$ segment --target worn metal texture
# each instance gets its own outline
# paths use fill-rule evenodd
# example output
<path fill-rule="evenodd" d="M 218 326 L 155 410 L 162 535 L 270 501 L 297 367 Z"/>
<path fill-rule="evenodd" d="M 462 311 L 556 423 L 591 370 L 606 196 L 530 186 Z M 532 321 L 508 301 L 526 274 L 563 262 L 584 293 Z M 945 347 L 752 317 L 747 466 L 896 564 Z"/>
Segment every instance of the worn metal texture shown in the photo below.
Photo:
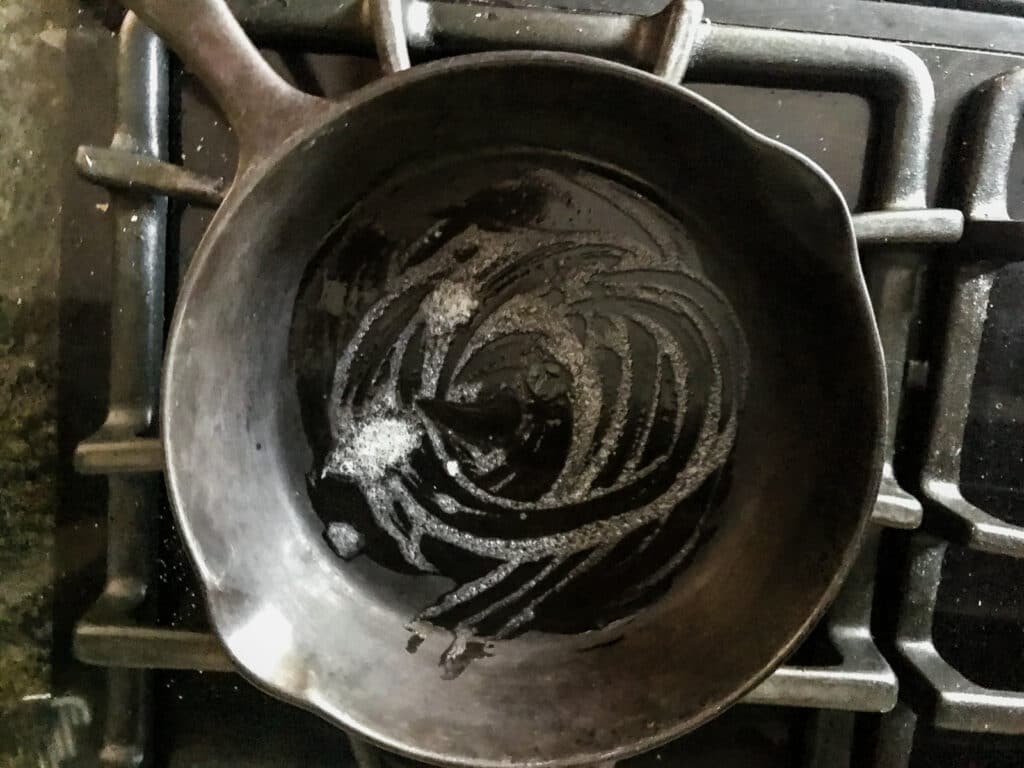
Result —
<path fill-rule="evenodd" d="M 882 3 L 866 6 L 864 0 L 829 0 L 812 4 L 790 0 L 762 0 L 754 5 L 747 0 L 706 0 L 707 17 L 717 23 L 806 32 L 833 33 L 906 43 L 918 43 L 1012 53 L 1024 53 L 1024 19 L 1006 17 L 993 24 L 991 16 L 945 8 Z M 607 50 L 628 38 L 635 22 L 608 24 L 606 32 L 600 30 L 601 20 L 623 11 L 623 0 L 548 0 L 543 4 L 546 9 L 573 10 L 572 14 L 553 14 L 526 0 L 510 0 L 499 8 L 467 6 L 468 13 L 461 12 L 456 3 L 436 3 L 442 7 L 435 16 L 430 3 L 419 1 L 409 4 L 431 33 L 412 40 L 413 51 L 420 56 L 436 55 L 437 47 L 466 34 L 467 26 L 483 18 L 499 23 L 510 7 L 513 19 L 527 7 L 542 12 L 545 26 L 520 27 L 519 37 L 532 38 L 535 45 L 571 40 L 577 28 L 590 39 L 574 45 L 591 45 Z M 263 44 L 373 53 L 373 44 L 368 25 L 368 6 L 361 0 L 308 0 L 298 7 L 265 0 L 229 0 L 232 10 L 249 33 Z M 634 0 L 629 10 L 638 16 L 655 15 L 670 5 L 666 0 Z M 501 43 L 517 43 L 514 26 Z"/>
<path fill-rule="evenodd" d="M 932 634 L 932 626 L 948 543 L 929 534 L 918 533 L 911 543 L 907 567 L 907 579 L 896 639 L 901 675 L 907 689 L 906 695 L 918 715 L 925 717 L 938 728 L 959 731 L 998 734 L 1024 734 L 1024 693 L 988 689 L 969 680 L 946 661 L 936 648 Z"/>
<path fill-rule="evenodd" d="M 654 73 L 670 82 L 679 83 L 685 77 L 699 32 L 704 13 L 704 4 L 698 0 L 689 0 L 685 2 L 675 2 L 668 6 L 669 14 L 663 35 L 662 44 L 653 67 Z"/>
<path fill-rule="evenodd" d="M 76 167 L 83 177 L 109 188 L 155 195 L 163 195 L 202 206 L 217 207 L 223 199 L 224 179 L 212 179 L 191 172 L 181 167 L 138 152 L 110 148 L 81 146 L 76 157 Z"/>
<path fill-rule="evenodd" d="M 206 582 L 214 621 L 234 657 L 262 684 L 400 751 L 456 764 L 579 764 L 642 749 L 696 724 L 767 672 L 826 602 L 847 565 L 874 491 L 882 396 L 878 345 L 856 262 L 848 213 L 831 183 L 787 150 L 756 136 L 709 105 L 628 70 L 555 55 L 495 55 L 441 64 L 371 87 L 321 125 L 309 127 L 275 165 L 255 164 L 271 142 L 267 137 L 243 136 L 243 170 L 191 270 L 172 335 L 164 394 L 170 484 L 187 541 Z M 851 403 L 842 460 L 827 459 L 820 427 L 838 418 L 830 400 L 830 420 L 817 421 L 807 391 L 791 419 L 817 429 L 750 430 L 764 436 L 737 450 L 735 495 L 751 495 L 742 519 L 723 524 L 709 555 L 692 566 L 692 583 L 714 583 L 715 600 L 709 602 L 686 588 L 675 590 L 617 644 L 576 655 L 572 638 L 525 638 L 508 643 L 449 683 L 439 682 L 435 659 L 445 640 L 434 635 L 413 656 L 380 640 L 403 636 L 399 612 L 377 596 L 378 611 L 367 612 L 344 596 L 360 594 L 358 569 L 322 569 L 327 552 L 302 505 L 303 439 L 288 411 L 295 401 L 279 373 L 281 334 L 266 325 L 290 303 L 298 276 L 295 258 L 277 260 L 277 242 L 302 251 L 348 204 L 345 194 L 325 205 L 310 201 L 331 167 L 346 166 L 352 195 L 378 164 L 414 156 L 431 132 L 406 126 L 385 141 L 378 112 L 406 103 L 419 118 L 443 110 L 446 141 L 477 142 L 479 129 L 459 119 L 450 98 L 468 98 L 485 105 L 526 81 L 538 84 L 528 93 L 517 87 L 519 99 L 539 99 L 535 109 L 509 115 L 492 106 L 479 113 L 500 115 L 500 124 L 487 121 L 488 142 L 523 135 L 601 157 L 679 195 L 685 194 L 651 164 L 658 153 L 615 134 L 629 127 L 595 122 L 595 131 L 566 134 L 546 98 L 572 98 L 576 113 L 598 122 L 589 93 L 614 94 L 621 108 L 641 99 L 649 115 L 655 104 L 675 130 L 730 141 L 733 150 L 713 154 L 729 157 L 745 153 L 770 169 L 773 183 L 813 189 L 823 211 L 795 228 L 816 244 L 809 253 L 833 253 L 824 269 L 794 260 L 794 270 L 816 285 L 809 295 L 837 292 L 844 298 L 822 304 L 853 314 L 820 325 L 843 329 L 844 340 L 823 350 L 816 339 L 786 345 L 786 354 L 852 355 L 823 370 L 857 372 Z M 246 83 L 264 76 L 252 56 L 226 57 L 216 47 L 243 41 L 220 11 L 192 2 L 185 19 L 218 26 L 199 55 L 184 51 L 187 64 L 201 72 L 216 59 L 221 70 L 212 87 L 234 119 L 251 113 L 241 101 L 245 88 L 225 94 L 229 77 Z M 804 478 L 818 491 L 787 486 L 769 494 L 755 492 L 753 466 L 741 458 L 767 437 L 778 454 L 811 466 Z M 566 746 L 565 733 L 580 727 L 579 699 L 599 681 L 618 690 L 616 700 L 586 698 L 595 728 L 578 747 Z M 226 572 L 224 557 L 240 551 L 226 509 L 245 508 L 246 529 L 265 533 Z M 765 544 L 819 551 L 813 569 L 778 567 L 793 560 Z M 776 629 L 722 642 L 723 637 L 767 610 Z M 754 196 L 764 222 L 801 220 L 802 213 Z M 232 375 L 208 392 L 202 359 L 225 362 Z M 775 377 L 763 346 L 753 352 L 762 389 Z M 279 114 L 295 107 L 306 122 L 316 117 L 309 101 L 288 95 Z M 253 314 L 237 302 L 224 302 L 224 279 L 259 310 Z M 321 622 L 341 616 L 351 630 L 336 642 Z M 543 689 L 522 690 L 523 668 L 535 669 L 527 678 L 549 680 Z M 783 312 L 779 318 L 798 337 L 808 324 Z M 747 403 L 747 419 L 765 418 L 761 396 Z M 683 614 L 703 627 L 695 636 L 671 617 Z M 717 572 L 740 562 L 754 580 Z M 215 429 L 237 438 L 204 440 L 195 430 Z M 712 221 L 728 214 L 691 200 Z M 171 42 L 188 46 L 192 35 L 172 29 Z M 252 92 L 272 99 L 279 87 L 262 84 Z M 499 711 L 509 727 L 498 734 L 490 727 Z M 676 664 L 653 663 L 671 647 Z M 833 510 L 829 526 L 821 526 L 820 508 Z M 524 728 L 535 734 L 531 745 L 516 737 Z M 842 464 L 844 478 L 830 478 L 830 468 Z M 138 3 L 150 15 L 167 6 Z M 215 488 L 198 481 L 216 475 Z M 353 641 L 363 631 L 372 643 Z M 849 434 L 866 440 L 851 447 Z M 782 521 L 802 508 L 799 520 Z M 476 706 L 464 707 L 469 690 Z M 544 729 L 532 722 L 543 712 Z M 226 473 L 211 470 L 225 460 Z M 445 723 L 443 736 L 431 723 Z M 230 337 L 234 352 L 221 347 Z"/>
<path fill-rule="evenodd" d="M 90 621 L 81 626 L 76 635 L 76 654 L 83 662 L 114 668 L 141 670 L 156 669 L 189 669 L 226 672 L 234 671 L 235 667 L 227 656 L 220 641 L 211 634 L 133 625 L 121 614 L 101 618 L 93 614 Z"/>
<path fill-rule="evenodd" d="M 961 266 L 955 278 L 950 310 L 951 323 L 948 330 L 935 406 L 935 419 L 928 451 L 928 458 L 921 485 L 930 503 L 929 526 L 970 547 L 992 553 L 1019 557 L 1024 556 L 1024 529 L 996 518 L 967 501 L 960 490 L 960 460 L 972 385 L 995 275 L 990 263 Z"/>
<path fill-rule="evenodd" d="M 968 415 L 971 391 L 996 272 L 1003 263 L 1019 260 L 1019 223 L 1009 217 L 1007 187 L 1011 154 L 1024 106 L 1024 79 L 1020 70 L 998 77 L 986 86 L 975 103 L 973 138 L 967 171 L 965 248 L 966 262 L 955 266 L 940 376 L 937 385 L 932 431 L 921 484 L 929 503 L 926 521 L 929 527 L 963 545 L 992 554 L 1020 557 L 1024 552 L 1024 532 L 1019 526 L 1001 520 L 965 500 L 961 487 L 961 452 Z M 947 542 L 923 536 L 915 540 L 908 569 L 909 584 L 896 640 L 909 683 L 907 696 L 939 728 L 963 731 L 1016 734 L 1024 733 L 1024 697 L 1019 692 L 992 690 L 969 681 L 940 655 L 932 638 L 932 624 Z"/>
<path fill-rule="evenodd" d="M 965 193 L 965 263 L 955 266 L 947 326 L 926 461 L 922 474 L 921 487 L 931 504 L 929 523 L 955 541 L 986 552 L 1024 558 L 1024 528 L 992 516 L 965 499 L 960 486 L 961 455 L 970 402 L 971 391 L 996 271 L 1003 265 L 1024 258 L 1021 251 L 1020 222 L 1011 219 L 1008 209 L 1008 184 L 1011 156 L 1017 137 L 1017 129 L 1024 114 L 1024 68 L 994 78 L 982 90 L 976 101 Z"/>
<path fill-rule="evenodd" d="M 373 18 L 373 30 L 376 53 L 384 71 L 389 74 L 410 68 L 411 64 L 407 42 L 407 36 L 405 26 L 405 0 L 381 0 L 369 4 Z"/>
<path fill-rule="evenodd" d="M 964 214 L 958 210 L 927 209 L 914 211 L 883 211 L 855 214 L 853 220 L 858 243 L 861 247 L 892 244 L 932 245 L 958 243 L 963 236 L 964 224 Z"/>
<path fill-rule="evenodd" d="M 1010 219 L 1008 208 L 1008 188 L 1011 157 L 1024 110 L 1024 69 L 1018 69 L 995 77 L 982 88 L 979 94 L 974 127 L 971 160 L 966 179 L 965 211 L 969 221 L 1006 221 Z"/>
<path fill-rule="evenodd" d="M 997 76 L 980 90 L 968 115 L 971 139 L 968 147 L 964 199 L 966 221 L 960 261 L 952 266 L 948 311 L 948 324 L 938 358 L 931 427 L 920 483 L 927 504 L 925 526 L 945 538 L 920 533 L 911 543 L 906 586 L 896 638 L 901 674 L 913 712 L 937 728 L 963 732 L 1024 734 L 1024 694 L 987 688 L 966 678 L 939 654 L 931 631 L 949 542 L 992 554 L 1019 558 L 1024 556 L 1024 528 L 983 511 L 964 497 L 961 478 L 963 445 L 971 402 L 972 389 L 997 270 L 1006 263 L 1020 261 L 1020 222 L 1011 219 L 1008 208 L 1008 181 L 1011 157 L 1024 107 L 1024 69 Z M 918 719 L 906 713 L 886 722 L 884 728 L 912 734 Z M 882 765 L 896 764 L 896 750 L 881 755 Z"/>
<path fill-rule="evenodd" d="M 918 718 L 912 707 L 904 701 L 901 700 L 894 709 L 881 720 L 874 756 L 874 768 L 909 768 Z"/>
<path fill-rule="evenodd" d="M 137 437 L 120 438 L 106 437 L 101 441 L 84 442 L 78 446 L 75 455 L 75 469 L 83 474 L 124 474 L 162 472 L 164 468 L 163 448 L 158 437 Z"/>
<path fill-rule="evenodd" d="M 131 4 L 180 57 L 190 71 L 204 73 L 204 84 L 224 113 L 237 135 L 240 148 L 239 168 L 246 169 L 274 153 L 292 134 L 328 110 L 328 103 L 297 90 L 280 79 L 259 52 L 251 46 L 241 50 L 236 44 L 241 31 L 227 6 L 222 3 L 189 2 L 178 4 L 174 18 L 157 17 L 148 11 L 161 3 L 144 1 Z M 235 56 L 221 56 L 224 50 L 236 50 Z"/>
<path fill-rule="evenodd" d="M 163 339 L 163 315 L 167 200 L 127 191 L 112 193 L 110 206 L 115 227 L 113 307 L 111 330 L 110 395 L 108 415 L 101 429 L 78 447 L 80 453 L 135 439 L 153 427 L 156 418 Z M 102 596 L 76 627 L 76 637 L 88 636 L 93 627 L 113 623 L 130 624 L 136 620 L 150 587 L 153 544 L 152 510 L 159 504 L 161 479 L 157 473 L 112 476 L 108 480 L 108 519 L 107 582 Z M 168 58 L 160 39 L 130 15 L 121 30 L 118 75 L 118 123 L 113 140 L 113 150 L 167 160 Z M 111 768 L 138 765 L 145 755 L 149 713 L 148 672 L 136 670 L 113 669 L 108 676 L 109 697 L 120 705 L 109 709 L 100 763 Z"/>

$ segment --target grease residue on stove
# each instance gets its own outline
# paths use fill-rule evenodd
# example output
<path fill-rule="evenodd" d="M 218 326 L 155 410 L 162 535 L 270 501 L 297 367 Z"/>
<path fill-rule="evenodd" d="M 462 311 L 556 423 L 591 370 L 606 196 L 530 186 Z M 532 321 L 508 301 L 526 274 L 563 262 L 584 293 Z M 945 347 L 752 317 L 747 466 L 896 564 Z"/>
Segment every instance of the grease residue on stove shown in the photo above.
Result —
<path fill-rule="evenodd" d="M 310 475 L 310 495 L 332 545 L 343 559 L 361 552 L 391 568 L 448 576 L 457 586 L 408 618 L 451 630 L 455 639 L 442 662 L 446 677 L 459 674 L 480 639 L 504 639 L 529 630 L 584 632 L 631 614 L 662 592 L 708 532 L 710 515 L 725 491 L 723 484 L 746 385 L 747 347 L 730 302 L 701 270 L 700 248 L 678 220 L 659 207 L 654 196 L 605 169 L 545 153 L 511 152 L 447 160 L 399 178 L 365 198 L 331 233 L 307 273 L 295 308 L 291 352 L 316 465 Z"/>

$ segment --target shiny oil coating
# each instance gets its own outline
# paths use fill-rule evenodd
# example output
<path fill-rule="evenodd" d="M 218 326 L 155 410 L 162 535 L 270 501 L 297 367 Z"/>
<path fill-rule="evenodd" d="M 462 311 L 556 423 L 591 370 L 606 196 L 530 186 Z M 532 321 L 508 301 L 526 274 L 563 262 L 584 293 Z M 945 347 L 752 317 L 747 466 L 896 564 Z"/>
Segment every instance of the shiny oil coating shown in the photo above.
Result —
<path fill-rule="evenodd" d="M 458 585 L 409 619 L 447 627 L 456 635 L 445 667 L 458 669 L 457 656 L 472 638 L 508 638 L 530 628 L 567 632 L 586 631 L 632 613 L 666 588 L 707 530 L 704 518 L 719 502 L 721 473 L 734 444 L 749 358 L 742 330 L 726 296 L 701 274 L 701 245 L 645 191 L 575 158 L 511 149 L 472 158 L 449 158 L 399 175 L 358 205 L 328 238 L 299 291 L 292 341 L 304 418 L 313 443 L 325 446 L 314 463 L 311 496 L 336 551 L 347 560 L 362 552 L 416 571 L 446 575 Z"/>

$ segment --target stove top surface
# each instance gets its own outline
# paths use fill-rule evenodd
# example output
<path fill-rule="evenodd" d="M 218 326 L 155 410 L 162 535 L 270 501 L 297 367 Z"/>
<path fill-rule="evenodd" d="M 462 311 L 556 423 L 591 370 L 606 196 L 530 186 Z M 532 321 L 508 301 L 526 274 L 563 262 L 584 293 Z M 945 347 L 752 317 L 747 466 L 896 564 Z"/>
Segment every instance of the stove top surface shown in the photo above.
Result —
<path fill-rule="evenodd" d="M 158 475 L 90 475 L 73 472 L 73 447 L 93 434 L 108 415 L 112 323 L 123 297 L 112 289 L 117 232 L 111 217 L 154 213 L 146 198 L 115 200 L 68 169 L 63 184 L 61 275 L 53 280 L 61 311 L 56 399 L 60 460 L 51 475 L 59 493 L 53 598 L 51 701 L 30 700 L 17 707 L 17 721 L 69 729 L 77 746 L 62 765 L 93 765 L 105 744 L 107 764 L 116 764 L 115 747 L 143 750 L 155 766 L 262 765 L 404 765 L 402 760 L 373 751 L 310 714 L 273 700 L 235 675 L 210 635 L 200 591 L 173 525 Z M 936 561 L 933 602 L 931 635 L 938 653 L 970 683 L 990 690 L 1024 690 L 1015 660 L 1024 637 L 1024 560 L 956 545 L 945 548 L 926 534 L 888 528 L 878 536 L 878 557 L 835 612 L 787 664 L 787 668 L 841 669 L 835 628 L 870 626 L 879 652 L 895 671 L 901 698 L 854 713 L 789 698 L 770 688 L 693 734 L 626 765 L 756 765 L 986 766 L 1017 765 L 1024 754 L 1024 722 L 1007 716 L 990 734 L 966 713 L 946 715 L 931 697 L 917 659 L 902 652 L 914 576 Z M 956 336 L 957 302 L 981 295 L 988 310 L 977 343 L 980 353 L 967 404 L 959 479 L 965 500 L 1007 522 L 1024 525 L 1024 431 L 1024 326 L 1020 323 L 1024 273 L 1019 263 L 992 269 L 987 294 L 965 278 L 966 250 L 959 246 L 913 246 L 892 254 L 873 245 L 862 254 L 878 296 L 885 285 L 905 302 L 905 372 L 894 455 L 896 475 L 916 496 L 929 454 L 935 401 L 943 394 L 944 366 Z M 1024 64 L 1024 18 L 1014 17 L 1016 0 L 914 4 L 860 0 L 810 2 L 706 0 L 706 15 L 714 23 L 899 40 L 924 63 L 935 87 L 935 113 L 927 157 L 927 203 L 936 208 L 966 208 L 963 179 L 976 138 L 977 89 L 992 78 Z M 745 72 L 745 84 L 688 80 L 686 84 L 765 134 L 800 150 L 829 172 L 855 212 L 875 210 L 887 108 L 864 97 L 794 80 L 779 88 Z M 324 52 L 324 28 L 348 34 L 337 3 L 310 0 L 301 10 L 255 0 L 232 0 L 232 7 L 253 34 L 278 46 L 270 60 L 301 86 L 337 96 L 377 76 L 375 61 Z M 147 636 L 83 634 L 80 621 L 104 587 L 104 554 L 121 518 L 108 504 L 141 493 L 154 524 L 151 598 L 138 610 L 139 625 L 168 631 Z M 77 145 L 108 146 L 116 117 L 117 40 L 102 30 L 96 4 L 85 4 L 83 25 L 68 32 L 68 159 Z M 165 146 L 169 159 L 208 179 L 230 179 L 234 162 L 234 138 L 193 77 L 171 70 Z M 178 199 L 168 205 L 164 314 L 169 317 L 177 281 L 213 213 Z M 1011 157 L 1008 194 L 1010 217 L 1024 216 L 1024 151 Z M 319 52 L 301 55 L 279 45 L 286 35 Z M 593 0 L 583 10 L 617 11 L 623 3 Z M 77 624 L 77 654 L 101 666 L 82 664 L 71 650 Z M 127 659 L 150 672 L 116 668 Z M 927 530 L 947 535 L 956 529 L 938 525 Z M 928 603 L 929 585 L 917 585 Z"/>

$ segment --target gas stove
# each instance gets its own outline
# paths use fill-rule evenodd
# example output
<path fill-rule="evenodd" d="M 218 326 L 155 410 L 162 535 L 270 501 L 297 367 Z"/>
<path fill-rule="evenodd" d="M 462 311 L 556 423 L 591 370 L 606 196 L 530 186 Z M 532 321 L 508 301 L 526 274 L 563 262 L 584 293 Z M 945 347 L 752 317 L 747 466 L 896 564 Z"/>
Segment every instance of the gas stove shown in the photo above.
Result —
<path fill-rule="evenodd" d="M 738 0 L 628 4 L 616 0 L 496 5 L 412 1 L 400 4 L 410 51 L 417 60 L 490 49 L 559 49 L 665 70 L 758 130 L 805 153 L 831 174 L 850 205 L 885 354 L 891 409 L 882 489 L 859 561 L 826 619 L 795 656 L 730 712 L 691 735 L 622 765 L 781 765 L 834 766 L 1017 765 L 1024 757 L 1024 476 L 1024 330 L 1019 313 L 1024 290 L 1024 153 L 1014 151 L 1024 105 L 1024 23 L 1015 1 L 919 4 L 842 0 L 827 3 Z M 94 690 L 98 713 L 94 753 L 103 765 L 408 765 L 260 692 L 241 679 L 207 623 L 199 589 L 168 512 L 156 418 L 163 339 L 180 278 L 234 170 L 234 138 L 197 83 L 179 68 L 158 39 L 135 19 L 108 12 L 117 40 L 73 47 L 71 77 L 82 85 L 83 133 L 75 168 L 94 187 L 69 185 L 81 242 L 64 273 L 109 277 L 109 327 L 103 312 L 79 313 L 64 355 L 62 434 L 76 444 L 74 473 L 65 477 L 68 531 L 97 524 L 106 536 L 106 571 L 58 588 L 58 604 L 75 659 L 63 659 L 66 688 Z M 304 90 L 339 96 L 379 76 L 372 15 L 362 2 L 231 0 L 232 9 L 278 69 Z M 677 56 L 656 62 L 648 36 L 654 23 L 679 33 Z M 109 372 L 95 363 L 109 353 Z"/>

